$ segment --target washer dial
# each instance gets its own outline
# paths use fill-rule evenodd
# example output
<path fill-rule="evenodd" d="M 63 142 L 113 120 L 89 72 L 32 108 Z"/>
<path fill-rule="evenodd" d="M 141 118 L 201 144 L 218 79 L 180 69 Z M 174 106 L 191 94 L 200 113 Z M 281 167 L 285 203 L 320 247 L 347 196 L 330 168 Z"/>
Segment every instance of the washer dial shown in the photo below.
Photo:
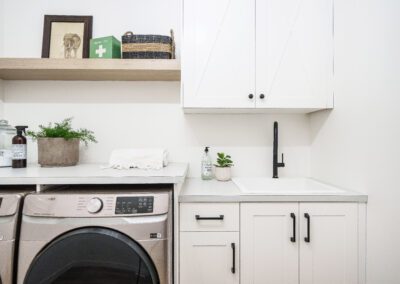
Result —
<path fill-rule="evenodd" d="M 91 198 L 88 203 L 86 208 L 89 213 L 93 214 L 97 213 L 101 211 L 103 207 L 103 201 L 99 198 Z"/>

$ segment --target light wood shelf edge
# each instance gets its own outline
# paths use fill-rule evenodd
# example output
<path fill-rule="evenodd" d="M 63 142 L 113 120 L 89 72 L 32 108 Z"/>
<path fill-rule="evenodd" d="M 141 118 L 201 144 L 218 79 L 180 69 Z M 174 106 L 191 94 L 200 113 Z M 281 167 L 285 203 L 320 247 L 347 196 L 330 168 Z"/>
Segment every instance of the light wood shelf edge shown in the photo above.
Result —
<path fill-rule="evenodd" d="M 29 58 L 0 58 L 0 79 L 7 80 L 71 80 L 104 81 L 180 81 L 180 77 L 181 73 L 179 60 L 147 59 L 51 59 Z"/>

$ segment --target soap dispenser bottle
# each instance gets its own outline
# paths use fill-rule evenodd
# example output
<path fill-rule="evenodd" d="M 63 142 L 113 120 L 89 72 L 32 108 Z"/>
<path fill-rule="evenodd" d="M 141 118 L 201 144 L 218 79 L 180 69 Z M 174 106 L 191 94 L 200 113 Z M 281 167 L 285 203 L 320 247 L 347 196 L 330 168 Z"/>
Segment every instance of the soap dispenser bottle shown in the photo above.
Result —
<path fill-rule="evenodd" d="M 17 131 L 17 135 L 13 137 L 12 142 L 12 168 L 26 168 L 27 164 L 27 141 L 26 137 L 22 135 L 22 133 L 26 134 L 25 129 L 29 127 L 27 126 L 16 126 Z"/>
<path fill-rule="evenodd" d="M 201 178 L 204 180 L 210 180 L 213 178 L 212 169 L 212 160 L 208 152 L 209 152 L 209 147 L 205 147 L 204 153 L 201 164 Z"/>

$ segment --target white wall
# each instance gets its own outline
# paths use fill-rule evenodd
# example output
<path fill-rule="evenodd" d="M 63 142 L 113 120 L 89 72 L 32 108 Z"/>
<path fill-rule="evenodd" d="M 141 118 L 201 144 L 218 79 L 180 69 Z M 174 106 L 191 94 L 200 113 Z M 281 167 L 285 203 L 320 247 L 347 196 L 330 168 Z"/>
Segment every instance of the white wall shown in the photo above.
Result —
<path fill-rule="evenodd" d="M 180 83 L 155 82 L 28 82 L 6 81 L 5 86 L 5 96 L 4 115 L 13 124 L 28 124 L 33 128 L 39 124 L 59 120 L 71 116 L 75 117 L 74 125 L 78 127 L 86 127 L 95 131 L 99 143 L 91 146 L 82 152 L 82 162 L 106 162 L 112 148 L 126 147 L 164 146 L 170 150 L 171 160 L 190 162 L 191 176 L 198 176 L 203 146 L 210 145 L 214 154 L 217 151 L 226 151 L 232 155 L 236 163 L 234 169 L 235 175 L 272 175 L 272 125 L 274 120 L 280 121 L 280 140 L 281 150 L 285 152 L 286 168 L 280 170 L 281 175 L 304 176 L 309 174 L 309 118 L 305 115 L 184 115 L 179 101 Z M 143 33 L 155 33 L 168 34 L 170 26 L 175 29 L 179 48 L 179 0 L 153 0 L 143 1 L 121 0 L 115 6 L 115 1 L 93 0 L 80 1 L 26 0 L 20 1 L 5 0 L 5 43 L 3 57 L 41 57 L 43 14 L 89 14 L 94 16 L 94 36 L 106 36 L 112 34 L 118 37 L 127 30 Z M 29 150 L 30 161 L 36 161 L 36 145 L 30 143 Z"/>
<path fill-rule="evenodd" d="M 335 71 L 335 110 L 311 114 L 311 171 L 312 175 L 322 180 L 344 187 L 365 192 L 369 195 L 368 212 L 367 269 L 367 279 L 369 284 L 400 284 L 400 244 L 398 238 L 400 234 L 400 183 L 398 178 L 400 171 L 399 163 L 400 151 L 400 42 L 400 0 L 336 0 L 335 33 L 336 38 Z"/>
<path fill-rule="evenodd" d="M 25 0 L 16 1 L 10 0 L 0 0 L 4 2 L 4 20 L 6 24 L 4 50 L 6 56 L 11 57 L 40 57 L 41 53 L 42 44 L 43 22 L 45 14 L 56 15 L 91 15 L 94 17 L 93 34 L 94 37 L 113 35 L 119 38 L 124 33 L 129 30 L 134 32 L 147 33 L 169 34 L 171 28 L 176 31 L 177 41 L 179 42 L 180 15 L 179 0 L 173 0 L 166 1 L 158 0 L 148 0 L 144 1 L 132 0 L 107 1 L 105 0 L 74 0 L 64 1 L 42 0 L 33 1 Z"/>
<path fill-rule="evenodd" d="M 0 57 L 3 53 L 4 38 L 3 34 L 4 36 L 4 1 L 2 0 L 0 0 Z M 3 116 L 3 97 L 4 93 L 3 92 L 3 83 L 1 79 L 0 82 L 0 118 L 4 117 Z"/>
<path fill-rule="evenodd" d="M 5 21 L 4 14 L 4 0 L 0 0 L 0 55 L 3 54 L 4 38 L 4 25 Z"/>
<path fill-rule="evenodd" d="M 2 80 L 0 80 L 0 120 L 4 115 L 4 89 L 3 85 L 4 85 Z"/>

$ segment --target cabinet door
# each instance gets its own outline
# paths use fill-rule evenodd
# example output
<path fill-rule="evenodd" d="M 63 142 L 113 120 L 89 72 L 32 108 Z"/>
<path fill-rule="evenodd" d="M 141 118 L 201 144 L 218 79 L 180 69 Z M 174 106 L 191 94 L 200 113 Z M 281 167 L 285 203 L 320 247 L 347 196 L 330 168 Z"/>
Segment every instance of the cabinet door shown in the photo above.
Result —
<path fill-rule="evenodd" d="M 298 284 L 298 236 L 293 233 L 298 233 L 297 224 L 291 216 L 293 216 L 298 219 L 298 203 L 254 203 L 250 204 L 241 204 L 241 284 Z"/>
<path fill-rule="evenodd" d="M 238 284 L 239 282 L 239 232 L 184 232 L 180 234 L 180 284 Z"/>
<path fill-rule="evenodd" d="M 358 215 L 357 204 L 349 203 L 300 203 L 301 226 L 300 233 L 301 238 L 300 253 L 300 284 L 351 284 L 358 283 Z M 306 213 L 309 217 L 309 223 L 305 217 Z M 309 239 L 306 243 L 307 236 Z"/>
<path fill-rule="evenodd" d="M 256 74 L 257 108 L 325 108 L 333 106 L 333 0 L 256 0 Z M 260 94 L 264 94 L 265 98 L 260 100 Z"/>
<path fill-rule="evenodd" d="M 182 79 L 183 107 L 188 108 L 200 108 L 204 107 L 219 108 L 255 108 L 255 99 L 249 99 L 249 93 L 254 94 L 255 86 L 255 0 L 184 0 L 183 22 Z"/>

